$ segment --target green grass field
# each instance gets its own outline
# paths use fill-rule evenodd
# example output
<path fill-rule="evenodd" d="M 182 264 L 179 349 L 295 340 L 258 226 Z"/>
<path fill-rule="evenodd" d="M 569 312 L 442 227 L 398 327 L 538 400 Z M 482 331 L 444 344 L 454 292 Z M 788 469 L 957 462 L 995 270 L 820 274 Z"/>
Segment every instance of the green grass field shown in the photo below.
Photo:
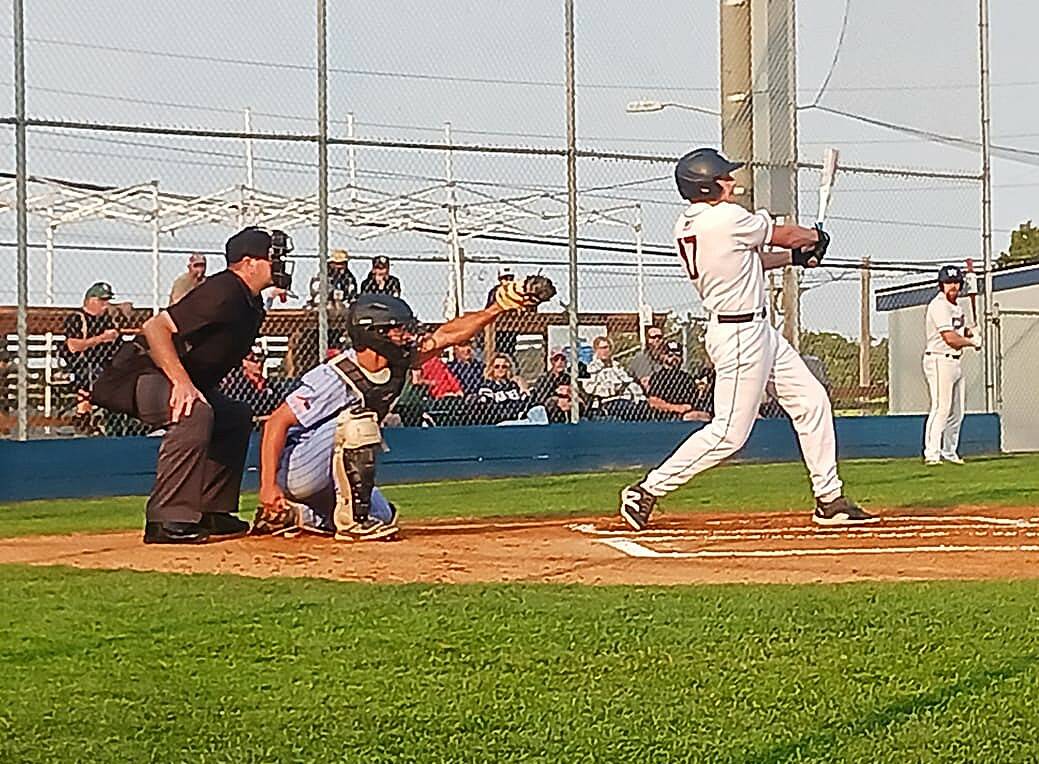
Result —
<path fill-rule="evenodd" d="M 1036 762 L 1039 750 L 1039 582 L 854 584 L 837 586 L 592 587 L 535 585 L 455 586 L 378 585 L 2 566 L 0 578 L 0 761 L 312 762 L 655 761 L 735 762 Z M 850 494 L 876 506 L 1038 505 L 1037 457 L 1013 457 L 929 470 L 913 461 L 852 461 L 842 467 Z M 626 473 L 390 487 L 388 493 L 412 517 L 610 513 Z M 667 511 L 804 509 L 810 501 L 801 465 L 744 465 L 718 469 L 668 500 Z M 4 536 L 141 527 L 141 498 L 87 502 L 38 502 L 0 507 L 0 531 Z"/>

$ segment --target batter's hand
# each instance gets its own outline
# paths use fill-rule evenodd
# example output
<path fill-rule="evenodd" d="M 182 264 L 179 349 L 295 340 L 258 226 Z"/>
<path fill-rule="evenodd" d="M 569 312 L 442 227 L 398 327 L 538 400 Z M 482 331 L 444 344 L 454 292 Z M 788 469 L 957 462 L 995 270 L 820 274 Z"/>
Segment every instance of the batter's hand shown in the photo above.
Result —
<path fill-rule="evenodd" d="M 203 404 L 208 403 L 203 394 L 189 381 L 184 382 L 174 382 L 171 387 L 170 400 L 171 422 L 176 423 L 183 417 L 189 417 L 197 401 Z"/>
<path fill-rule="evenodd" d="M 830 243 L 830 235 L 822 228 L 821 223 L 816 223 L 814 227 L 817 233 L 817 241 L 812 245 L 802 248 L 796 248 L 791 251 L 791 261 L 793 265 L 812 268 L 818 267 L 821 263 Z"/>
<path fill-rule="evenodd" d="M 973 347 L 979 351 L 982 347 L 982 341 L 980 337 L 969 337 L 968 339 Z"/>

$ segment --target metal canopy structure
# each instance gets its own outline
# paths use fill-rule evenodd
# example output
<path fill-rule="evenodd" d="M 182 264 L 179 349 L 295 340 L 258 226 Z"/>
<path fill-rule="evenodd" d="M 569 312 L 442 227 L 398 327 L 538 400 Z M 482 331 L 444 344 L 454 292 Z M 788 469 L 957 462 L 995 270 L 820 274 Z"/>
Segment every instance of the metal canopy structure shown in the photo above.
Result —
<path fill-rule="evenodd" d="M 162 308 L 159 281 L 160 236 L 193 226 L 212 224 L 240 227 L 251 224 L 290 230 L 318 225 L 320 210 L 317 194 L 293 197 L 239 183 L 206 195 L 196 196 L 162 190 L 157 180 L 120 187 L 108 187 L 62 179 L 30 177 L 26 211 L 46 225 L 46 303 L 54 303 L 54 238 L 56 230 L 90 221 L 111 220 L 148 230 L 151 240 L 153 312 Z M 466 241 L 493 234 L 506 234 L 536 240 L 566 232 L 567 224 L 566 192 L 529 191 L 502 198 L 489 193 L 484 186 L 452 180 L 449 167 L 444 181 L 399 193 L 357 185 L 352 171 L 350 184 L 329 190 L 328 216 L 331 227 L 350 230 L 361 241 L 407 232 L 428 236 L 446 244 L 451 270 L 451 310 L 456 315 L 462 311 L 463 246 Z M 638 303 L 643 313 L 642 240 L 641 205 L 629 203 L 598 206 L 579 204 L 578 221 L 581 225 L 603 224 L 625 228 L 632 233 L 638 262 Z M 0 211 L 16 209 L 15 180 L 0 182 Z"/>

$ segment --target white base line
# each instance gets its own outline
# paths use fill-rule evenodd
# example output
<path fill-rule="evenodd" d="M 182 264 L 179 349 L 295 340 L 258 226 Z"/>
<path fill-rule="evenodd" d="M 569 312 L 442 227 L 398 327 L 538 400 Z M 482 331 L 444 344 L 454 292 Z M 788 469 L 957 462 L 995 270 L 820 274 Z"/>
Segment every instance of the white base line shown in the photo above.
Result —
<path fill-rule="evenodd" d="M 595 543 L 604 544 L 631 557 L 640 558 L 660 558 L 683 559 L 708 558 L 768 558 L 884 554 L 984 552 L 1039 552 L 1039 545 L 1010 545 L 988 546 L 953 545 L 896 547 L 865 547 L 775 550 L 703 550 L 692 552 L 659 552 L 630 539 L 608 539 L 596 539 Z"/>

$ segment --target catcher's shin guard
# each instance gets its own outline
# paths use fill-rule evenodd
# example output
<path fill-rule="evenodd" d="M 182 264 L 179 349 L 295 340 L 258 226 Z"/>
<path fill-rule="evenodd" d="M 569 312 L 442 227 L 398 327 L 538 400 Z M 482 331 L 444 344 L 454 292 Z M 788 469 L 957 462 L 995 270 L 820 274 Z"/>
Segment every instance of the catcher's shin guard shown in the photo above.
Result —
<path fill-rule="evenodd" d="M 362 410 L 343 411 L 338 417 L 332 461 L 332 472 L 336 488 L 336 504 L 334 512 L 334 523 L 337 529 L 343 529 L 368 518 L 375 481 L 376 455 L 381 445 L 381 434 L 375 413 Z"/>
<path fill-rule="evenodd" d="M 370 511 L 372 492 L 375 486 L 376 456 L 377 446 L 368 446 L 358 449 L 340 450 L 334 455 L 333 474 L 336 486 L 336 504 L 334 512 L 334 522 L 337 529 L 342 529 L 367 519 Z"/>

